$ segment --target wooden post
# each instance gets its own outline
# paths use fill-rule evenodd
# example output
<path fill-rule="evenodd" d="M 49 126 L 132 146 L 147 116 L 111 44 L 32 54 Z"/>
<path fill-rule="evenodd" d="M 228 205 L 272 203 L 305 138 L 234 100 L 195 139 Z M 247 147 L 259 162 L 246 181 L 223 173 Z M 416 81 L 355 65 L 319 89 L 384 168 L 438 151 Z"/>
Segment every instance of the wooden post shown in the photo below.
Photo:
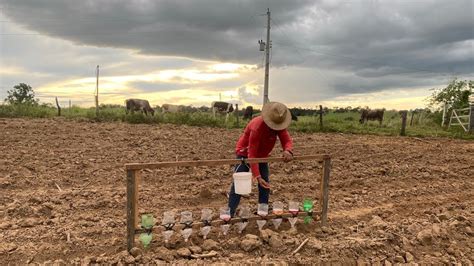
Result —
<path fill-rule="evenodd" d="M 100 116 L 99 115 L 99 103 L 98 99 L 99 91 L 99 65 L 97 65 L 96 74 L 96 90 L 95 101 L 96 113 L 96 117 Z"/>
<path fill-rule="evenodd" d="M 237 127 L 239 127 L 239 113 L 238 104 L 236 104 L 236 108 L 235 113 L 237 121 Z"/>
<path fill-rule="evenodd" d="M 327 222 L 328 205 L 329 199 L 329 183 L 330 171 L 331 161 L 330 156 L 325 155 L 323 158 L 322 176 L 321 179 L 321 225 L 322 227 L 326 226 Z"/>
<path fill-rule="evenodd" d="M 58 111 L 58 116 L 61 116 L 61 108 L 58 102 L 58 98 L 56 96 L 55 98 L 56 104 Z"/>
<path fill-rule="evenodd" d="M 413 120 L 415 111 L 412 111 L 411 114 L 410 126 L 414 125 L 413 124 Z"/>
<path fill-rule="evenodd" d="M 322 105 L 319 105 L 319 115 L 320 125 L 320 129 L 324 128 L 323 127 L 323 109 Z"/>
<path fill-rule="evenodd" d="M 130 251 L 134 247 L 135 235 L 135 229 L 138 228 L 138 196 L 139 174 L 139 170 L 127 170 L 127 250 Z"/>
<path fill-rule="evenodd" d="M 441 126 L 443 127 L 445 123 L 446 115 L 446 108 L 447 106 L 446 101 L 443 106 L 443 110 L 442 119 Z"/>
<path fill-rule="evenodd" d="M 405 132 L 406 127 L 407 113 L 407 112 L 405 109 L 404 111 L 400 111 L 401 116 L 402 118 L 402 122 L 400 135 L 403 136 L 407 135 L 406 134 L 406 130 Z"/>
<path fill-rule="evenodd" d="M 469 131 L 470 133 L 474 133 L 474 102 L 472 102 L 470 103 L 470 107 L 469 124 Z"/>

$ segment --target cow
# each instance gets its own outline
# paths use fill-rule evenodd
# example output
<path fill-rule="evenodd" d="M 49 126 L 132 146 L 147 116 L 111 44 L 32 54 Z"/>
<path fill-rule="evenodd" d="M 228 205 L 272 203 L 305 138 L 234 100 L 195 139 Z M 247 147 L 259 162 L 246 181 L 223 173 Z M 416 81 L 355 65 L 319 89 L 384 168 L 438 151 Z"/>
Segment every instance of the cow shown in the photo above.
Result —
<path fill-rule="evenodd" d="M 176 113 L 182 111 L 183 107 L 179 105 L 169 104 L 163 104 L 162 107 L 162 112 L 165 113 Z"/>
<path fill-rule="evenodd" d="M 154 115 L 154 110 L 150 105 L 148 101 L 149 100 L 137 99 L 128 99 L 125 101 L 126 109 L 126 114 L 128 114 L 131 110 L 132 114 L 134 111 L 141 111 L 146 114 L 147 116 L 149 111 L 153 117 Z"/>
<path fill-rule="evenodd" d="M 251 120 L 253 116 L 253 107 L 251 106 L 247 106 L 244 111 L 243 115 L 243 119 Z"/>
<path fill-rule="evenodd" d="M 377 109 L 373 110 L 367 109 L 363 109 L 361 112 L 361 117 L 359 121 L 362 124 L 366 123 L 369 120 L 378 120 L 381 126 L 382 123 L 385 109 Z"/>
<path fill-rule="evenodd" d="M 294 113 L 290 111 L 292 121 L 293 120 L 294 121 L 298 121 L 298 118 Z"/>
<path fill-rule="evenodd" d="M 219 101 L 215 101 L 211 103 L 211 107 L 213 114 L 214 119 L 215 117 L 216 112 L 225 113 L 226 113 L 226 123 L 230 112 L 231 114 L 234 110 L 233 104 L 225 102 Z"/>

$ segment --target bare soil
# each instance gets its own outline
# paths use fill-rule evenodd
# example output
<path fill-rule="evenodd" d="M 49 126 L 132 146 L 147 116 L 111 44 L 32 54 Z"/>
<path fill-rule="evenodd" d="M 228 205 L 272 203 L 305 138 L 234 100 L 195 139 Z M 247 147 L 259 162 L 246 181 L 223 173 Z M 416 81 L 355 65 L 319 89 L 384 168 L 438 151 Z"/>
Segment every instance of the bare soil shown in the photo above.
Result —
<path fill-rule="evenodd" d="M 154 240 L 148 249 L 141 248 L 130 255 L 126 252 L 126 197 L 124 164 L 132 162 L 234 158 L 234 145 L 242 130 L 232 130 L 169 125 L 135 125 L 123 123 L 98 123 L 70 121 L 61 119 L 0 119 L 0 261 L 4 264 L 49 263 L 160 263 L 166 261 L 177 263 L 244 262 L 308 263 L 336 262 L 353 263 L 459 263 L 471 265 L 474 260 L 474 142 L 454 139 L 387 137 L 366 135 L 293 133 L 296 154 L 330 153 L 333 157 L 330 185 L 329 227 L 322 229 L 317 221 L 307 225 L 299 221 L 296 232 L 290 230 L 286 220 L 279 229 L 259 232 L 254 222 L 244 232 L 258 237 L 239 235 L 233 227 L 229 235 L 223 237 L 215 227 L 209 237 L 218 243 L 204 242 L 196 232 L 187 244 L 177 234 L 165 248 L 160 233 L 154 234 Z M 140 195 L 141 212 L 154 214 L 159 219 L 165 210 L 192 210 L 197 218 L 202 208 L 209 207 L 216 211 L 227 202 L 226 193 L 231 182 L 231 166 L 144 171 Z M 312 198 L 318 206 L 321 166 L 318 162 L 294 162 L 289 164 L 275 163 L 270 165 L 272 190 L 271 201 Z M 192 247 L 192 252 L 202 254 L 214 249 L 218 255 L 207 259 L 190 259 L 187 248 Z M 295 256 L 290 253 L 306 238 L 311 239 Z M 257 192 L 241 202 L 256 206 Z M 281 149 L 277 146 L 273 153 L 278 157 Z"/>

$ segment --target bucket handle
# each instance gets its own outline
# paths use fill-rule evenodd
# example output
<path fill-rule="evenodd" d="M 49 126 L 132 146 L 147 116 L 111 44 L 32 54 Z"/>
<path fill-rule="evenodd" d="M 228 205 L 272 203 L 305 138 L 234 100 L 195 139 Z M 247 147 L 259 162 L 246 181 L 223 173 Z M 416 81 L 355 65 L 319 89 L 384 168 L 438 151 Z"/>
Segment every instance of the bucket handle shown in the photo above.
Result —
<path fill-rule="evenodd" d="M 236 167 L 235 168 L 234 173 L 238 173 L 237 172 L 240 166 L 244 165 L 248 167 L 249 168 L 250 168 L 245 162 L 245 158 L 242 157 L 240 160 L 241 160 L 241 163 Z"/>

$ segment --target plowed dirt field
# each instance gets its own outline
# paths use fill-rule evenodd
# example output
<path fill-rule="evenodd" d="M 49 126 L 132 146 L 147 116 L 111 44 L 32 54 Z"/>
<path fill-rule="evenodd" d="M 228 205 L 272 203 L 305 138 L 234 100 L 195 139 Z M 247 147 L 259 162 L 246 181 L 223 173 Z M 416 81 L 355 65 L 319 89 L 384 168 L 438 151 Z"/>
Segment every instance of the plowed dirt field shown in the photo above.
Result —
<path fill-rule="evenodd" d="M 296 231 L 290 230 L 286 220 L 277 231 L 270 224 L 260 233 L 255 223 L 251 223 L 241 236 L 234 227 L 226 237 L 222 235 L 219 228 L 214 228 L 206 242 L 195 232 L 187 244 L 176 234 L 165 249 L 161 235 L 157 232 L 149 249 L 143 249 L 138 241 L 132 257 L 126 250 L 126 184 L 125 163 L 140 162 L 234 158 L 234 146 L 242 130 L 232 130 L 169 125 L 135 125 L 123 123 L 97 123 L 52 119 L 0 119 L 0 260 L 3 264 L 49 263 L 163 263 L 212 263 L 322 263 L 326 262 L 365 263 L 459 263 L 471 265 L 474 260 L 474 142 L 454 139 L 388 137 L 363 135 L 292 133 L 297 155 L 327 153 L 332 155 L 329 212 L 329 227 L 322 229 L 317 221 L 308 225 L 298 222 Z M 159 222 L 165 210 L 191 210 L 197 218 L 202 208 L 209 207 L 216 211 L 227 202 L 226 193 L 231 182 L 232 169 L 228 166 L 143 171 L 139 200 L 142 213 L 153 213 Z M 312 198 L 318 206 L 321 165 L 317 162 L 270 163 L 272 191 L 269 201 Z M 253 193 L 241 203 L 256 206 L 257 195 L 255 188 Z M 209 254 L 213 249 L 215 256 L 203 259 L 190 259 L 190 254 Z M 292 251 L 308 237 L 308 242 L 297 254 L 291 255 Z M 276 146 L 273 155 L 280 156 L 280 148 Z"/>

